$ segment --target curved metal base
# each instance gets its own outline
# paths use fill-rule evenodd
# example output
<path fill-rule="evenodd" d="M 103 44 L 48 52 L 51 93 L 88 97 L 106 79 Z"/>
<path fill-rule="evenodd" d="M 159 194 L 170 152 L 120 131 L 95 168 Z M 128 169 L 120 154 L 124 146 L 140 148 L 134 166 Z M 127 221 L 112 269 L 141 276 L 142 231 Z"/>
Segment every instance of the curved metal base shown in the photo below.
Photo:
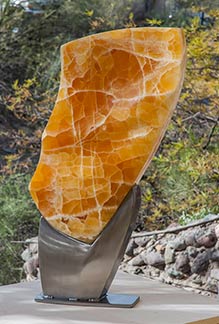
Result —
<path fill-rule="evenodd" d="M 41 217 L 39 235 L 39 258 L 42 288 L 44 296 L 51 296 L 57 300 L 64 299 L 97 300 L 105 296 L 110 286 L 123 256 L 135 223 L 140 203 L 140 188 L 136 185 L 130 191 L 125 198 L 115 214 L 107 225 L 92 244 L 88 244 L 68 236 L 56 230 L 43 218 Z"/>
<path fill-rule="evenodd" d="M 35 301 L 41 303 L 60 304 L 64 305 L 81 306 L 103 307 L 124 308 L 132 308 L 137 304 L 140 299 L 140 297 L 135 295 L 115 294 L 107 294 L 105 297 L 98 301 L 94 300 L 75 300 L 71 298 L 53 298 L 46 296 L 42 294 L 40 294 L 36 296 Z"/>

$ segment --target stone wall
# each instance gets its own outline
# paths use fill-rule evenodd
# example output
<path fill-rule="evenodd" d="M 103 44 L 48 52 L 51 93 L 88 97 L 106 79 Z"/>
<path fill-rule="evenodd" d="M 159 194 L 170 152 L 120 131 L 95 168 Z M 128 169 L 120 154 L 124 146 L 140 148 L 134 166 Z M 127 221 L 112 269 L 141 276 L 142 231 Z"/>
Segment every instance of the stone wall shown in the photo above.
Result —
<path fill-rule="evenodd" d="M 130 241 L 122 264 L 120 268 L 128 272 L 137 274 L 156 279 L 168 284 L 183 287 L 188 290 L 192 290 L 198 293 L 212 295 L 218 293 L 219 273 L 219 215 L 208 215 L 205 219 L 183 227 L 168 228 L 164 231 L 159 231 L 151 233 L 134 233 Z"/>
<path fill-rule="evenodd" d="M 219 275 L 219 215 L 210 215 L 202 220 L 183 227 L 172 226 L 163 231 L 133 233 L 132 237 L 128 245 L 124 259 L 120 267 L 124 271 L 145 276 L 169 284 L 182 287 L 189 290 L 208 295 L 214 295 L 218 294 Z M 24 269 L 27 280 L 32 280 L 38 277 L 39 272 L 38 253 L 38 239 L 35 237 L 25 241 L 26 248 L 21 255 L 24 262 Z"/>

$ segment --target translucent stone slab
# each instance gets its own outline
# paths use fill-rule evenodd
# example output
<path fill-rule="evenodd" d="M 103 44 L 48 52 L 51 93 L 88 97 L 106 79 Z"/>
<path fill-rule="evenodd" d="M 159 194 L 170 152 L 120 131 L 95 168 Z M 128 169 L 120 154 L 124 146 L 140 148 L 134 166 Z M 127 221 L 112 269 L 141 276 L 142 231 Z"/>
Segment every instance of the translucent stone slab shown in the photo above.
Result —
<path fill-rule="evenodd" d="M 182 30 L 177 28 L 133 28 L 107 32 L 93 35 L 64 44 L 61 49 L 61 59 L 62 63 L 60 87 L 54 109 L 43 133 L 41 154 L 39 162 L 30 184 L 30 192 L 39 210 L 52 226 L 64 233 L 85 242 L 92 242 L 107 224 L 132 186 L 139 182 L 161 141 L 177 102 L 182 84 L 185 66 L 185 43 Z"/>

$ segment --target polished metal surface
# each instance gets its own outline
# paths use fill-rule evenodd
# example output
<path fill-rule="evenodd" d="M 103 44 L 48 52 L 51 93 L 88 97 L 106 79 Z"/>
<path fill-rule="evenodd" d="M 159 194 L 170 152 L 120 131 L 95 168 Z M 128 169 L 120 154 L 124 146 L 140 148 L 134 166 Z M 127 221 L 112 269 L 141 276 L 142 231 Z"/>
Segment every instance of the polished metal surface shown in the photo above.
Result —
<path fill-rule="evenodd" d="M 84 306 L 103 307 L 124 308 L 133 308 L 138 302 L 140 298 L 140 297 L 135 295 L 117 294 L 108 294 L 103 298 L 98 301 L 88 300 L 77 300 L 66 298 L 49 298 L 43 295 L 44 294 L 38 294 L 40 295 L 36 296 L 35 301 L 42 303 L 56 304 L 60 304 L 76 306 Z"/>
<path fill-rule="evenodd" d="M 130 191 L 125 198 L 115 214 L 107 225 L 92 244 L 88 244 L 63 234 L 55 229 L 43 218 L 41 217 L 39 235 L 39 258 L 42 288 L 44 296 L 52 296 L 58 298 L 70 298 L 84 300 L 93 299 L 97 300 L 106 295 L 123 256 L 135 223 L 140 203 L 140 188 L 136 185 Z"/>

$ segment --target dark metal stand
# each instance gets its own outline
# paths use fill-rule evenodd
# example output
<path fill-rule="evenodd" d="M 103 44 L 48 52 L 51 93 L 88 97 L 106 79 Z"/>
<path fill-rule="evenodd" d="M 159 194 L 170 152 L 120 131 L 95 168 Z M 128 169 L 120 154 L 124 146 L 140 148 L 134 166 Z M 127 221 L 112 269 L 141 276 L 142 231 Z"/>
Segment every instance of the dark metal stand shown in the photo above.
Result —
<path fill-rule="evenodd" d="M 121 295 L 115 295 L 107 293 L 113 279 L 124 254 L 125 250 L 134 227 L 140 203 L 140 188 L 136 185 L 130 191 L 125 198 L 115 214 L 107 225 L 92 244 L 88 244 L 68 236 L 56 230 L 43 218 L 41 217 L 39 235 L 39 256 L 41 279 L 43 294 L 38 295 L 34 300 L 38 302 L 59 304 L 112 307 L 133 307 L 139 300 L 139 296 Z"/>

